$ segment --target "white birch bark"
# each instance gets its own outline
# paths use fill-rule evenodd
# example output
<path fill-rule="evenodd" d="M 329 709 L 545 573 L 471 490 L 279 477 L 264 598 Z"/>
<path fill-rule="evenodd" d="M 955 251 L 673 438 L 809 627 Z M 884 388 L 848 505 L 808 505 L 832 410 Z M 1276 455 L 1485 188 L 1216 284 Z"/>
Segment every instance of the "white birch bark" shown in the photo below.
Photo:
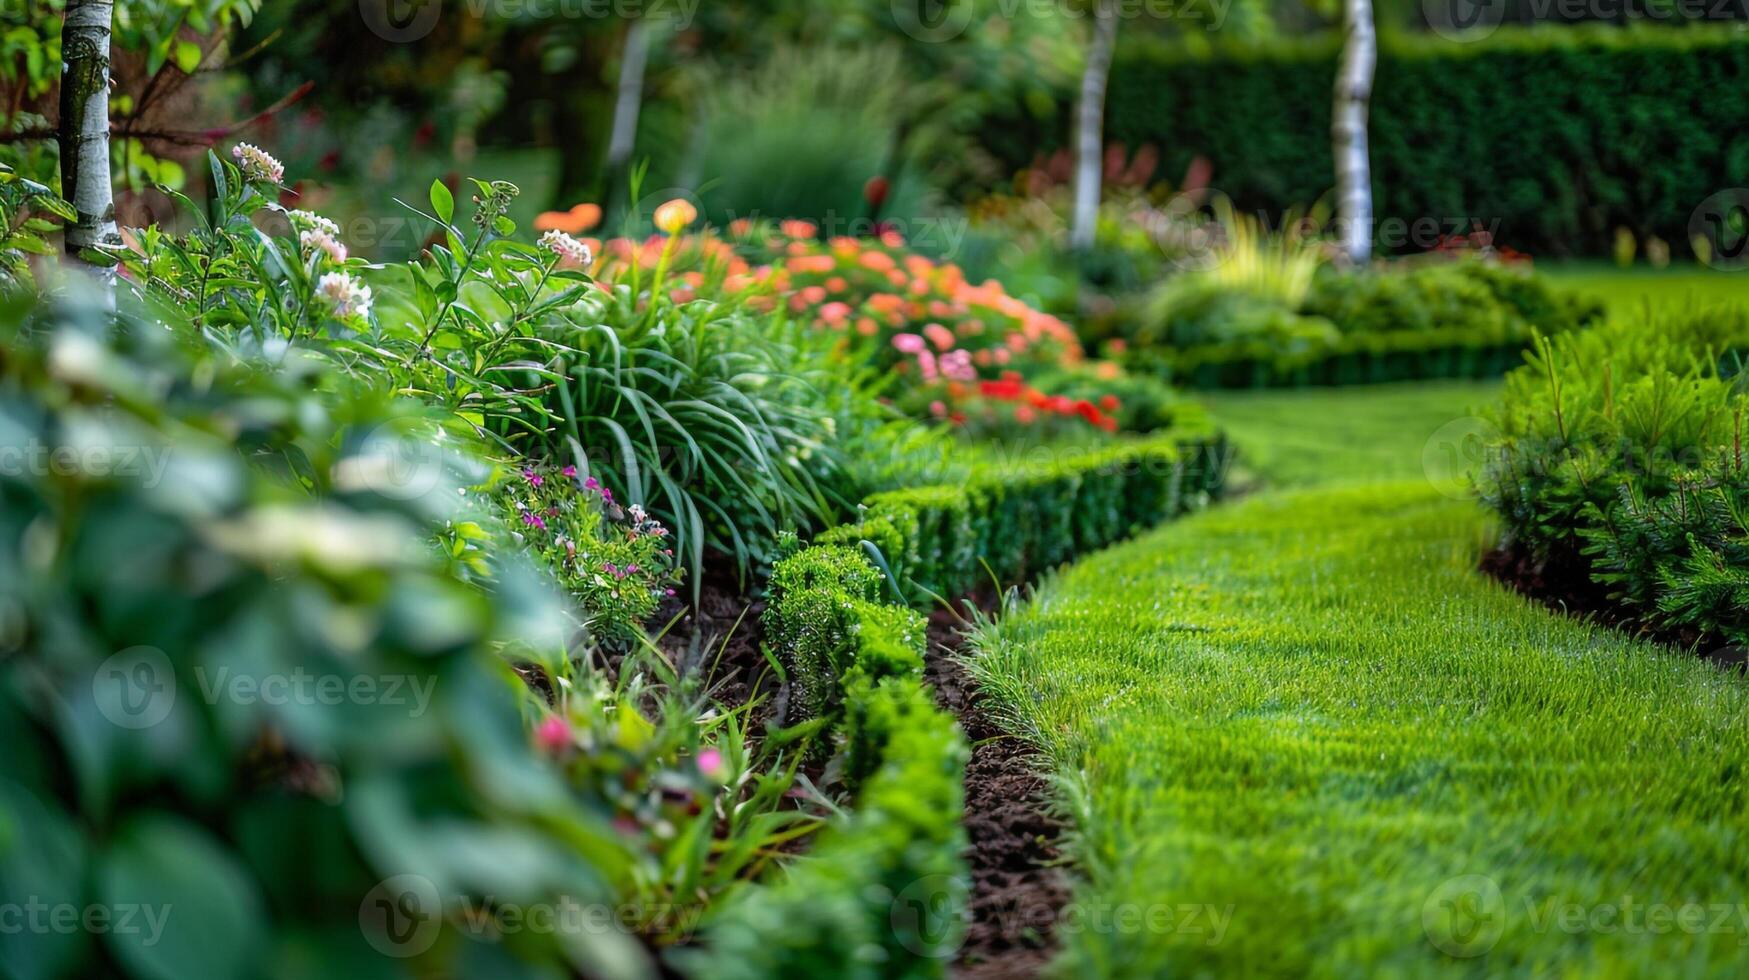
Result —
<path fill-rule="evenodd" d="M 609 180 L 622 181 L 634 149 L 647 64 L 649 43 L 646 22 L 642 17 L 629 21 L 623 46 L 607 163 Z M 622 191 L 620 187 L 609 187 L 606 192 L 610 198 Z"/>
<path fill-rule="evenodd" d="M 1376 38 L 1371 0 L 1344 0 L 1344 43 L 1336 81 L 1332 133 L 1338 204 L 1338 228 L 1344 253 L 1351 263 L 1362 264 L 1370 259 L 1373 217 L 1368 139 L 1368 112 L 1376 63 Z"/>
<path fill-rule="evenodd" d="M 59 137 L 63 195 L 77 212 L 76 220 L 64 231 L 64 250 L 74 264 L 92 270 L 106 286 L 114 284 L 113 266 L 87 264 L 79 255 L 83 249 L 121 244 L 115 220 L 110 163 L 109 116 L 110 57 L 113 0 L 66 0 L 62 40 L 63 70 L 60 103 Z"/>
<path fill-rule="evenodd" d="M 1094 245 L 1103 171 L 1103 121 L 1108 78 L 1118 31 L 1119 21 L 1113 0 L 1097 0 L 1095 7 L 1095 24 L 1082 79 L 1076 122 L 1077 140 L 1074 209 L 1070 246 L 1077 250 L 1088 250 Z"/>

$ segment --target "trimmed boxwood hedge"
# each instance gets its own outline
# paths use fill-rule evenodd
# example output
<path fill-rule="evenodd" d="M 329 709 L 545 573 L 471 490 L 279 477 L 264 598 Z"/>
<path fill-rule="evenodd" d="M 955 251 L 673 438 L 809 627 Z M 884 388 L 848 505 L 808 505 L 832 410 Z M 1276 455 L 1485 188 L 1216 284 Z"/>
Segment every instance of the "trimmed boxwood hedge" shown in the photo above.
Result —
<path fill-rule="evenodd" d="M 1472 43 L 1456 43 L 1430 35 L 1382 37 L 1371 118 L 1373 176 L 1379 220 L 1433 220 L 1427 229 L 1468 231 L 1467 221 L 1498 222 L 1497 241 L 1536 254 L 1608 255 L 1618 226 L 1666 240 L 1677 254 L 1688 252 L 1690 217 L 1706 197 L 1749 182 L 1749 38 L 1733 27 L 1621 28 L 1588 25 L 1534 29 L 1503 28 Z M 1247 211 L 1275 213 L 1320 199 L 1334 184 L 1329 128 L 1338 39 L 1326 38 L 1193 50 L 1151 37 L 1131 37 L 1120 47 L 1109 82 L 1106 139 L 1132 146 L 1151 144 L 1161 150 L 1159 177 L 1175 181 L 1198 154 L 1213 163 L 1213 185 Z M 1052 117 L 1038 120 L 992 119 L 984 132 L 985 145 L 1014 170 L 1031 164 L 1041 146 L 1065 146 L 1073 93 L 1064 91 Z M 1388 251 L 1418 251 L 1432 244 L 1418 237 L 1412 245 L 1380 244 Z"/>
<path fill-rule="evenodd" d="M 823 833 L 809 858 L 796 864 L 781 882 L 751 886 L 706 924 L 702 948 L 677 952 L 673 962 L 690 977 L 836 976 L 861 979 L 942 977 L 961 936 L 955 924 L 965 893 L 962 773 L 969 751 L 954 719 L 937 708 L 923 680 L 926 622 L 911 606 L 929 607 L 935 594 L 952 595 L 975 589 L 984 564 L 1005 581 L 1040 570 L 1195 507 L 1219 491 L 1224 475 L 1225 442 L 1217 433 L 1177 433 L 1102 448 L 1072 451 L 1051 461 L 996 467 L 961 483 L 880 494 L 869 500 L 861 523 L 828 530 L 774 564 L 764 621 L 769 644 L 786 671 L 786 723 L 813 726 L 814 738 L 841 728 L 846 739 L 841 772 L 857 793 L 853 808 Z"/>

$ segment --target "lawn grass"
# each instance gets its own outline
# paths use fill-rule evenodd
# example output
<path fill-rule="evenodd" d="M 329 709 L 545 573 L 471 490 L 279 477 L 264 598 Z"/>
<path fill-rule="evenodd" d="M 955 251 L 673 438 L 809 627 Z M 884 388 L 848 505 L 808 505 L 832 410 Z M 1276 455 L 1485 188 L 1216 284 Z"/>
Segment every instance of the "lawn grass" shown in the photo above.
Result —
<path fill-rule="evenodd" d="M 1692 263 L 1670 265 L 1662 270 L 1642 264 L 1623 268 L 1605 262 L 1538 262 L 1535 269 L 1559 288 L 1587 293 L 1602 300 L 1612 315 L 1634 315 L 1642 312 L 1648 302 L 1661 306 L 1680 306 L 1691 303 L 1708 304 L 1720 301 L 1742 302 L 1749 299 L 1749 271 L 1728 272 Z"/>
<path fill-rule="evenodd" d="M 1422 476 L 1430 463 L 1437 469 L 1443 466 L 1440 456 L 1427 458 L 1430 439 L 1472 431 L 1464 423 L 1499 396 L 1498 382 L 1433 381 L 1369 386 L 1363 389 L 1315 389 L 1209 394 L 1204 400 L 1239 452 L 1238 466 L 1249 476 L 1265 478 L 1271 486 L 1302 486 L 1315 483 L 1407 479 Z"/>
<path fill-rule="evenodd" d="M 1294 437 L 1310 459 L 1263 456 L 1263 475 L 1312 487 L 1264 492 L 1161 529 L 1072 566 L 975 638 L 975 670 L 1020 731 L 1039 739 L 1060 775 L 1082 886 L 1058 933 L 1065 976 L 1741 975 L 1749 942 L 1749 683 L 1695 658 L 1548 612 L 1475 573 L 1475 559 L 1492 535 L 1485 513 L 1425 479 L 1356 483 L 1363 466 L 1386 477 L 1418 476 L 1422 428 L 1487 388 L 1433 392 L 1356 389 L 1220 398 L 1216 408 L 1240 440 Z"/>

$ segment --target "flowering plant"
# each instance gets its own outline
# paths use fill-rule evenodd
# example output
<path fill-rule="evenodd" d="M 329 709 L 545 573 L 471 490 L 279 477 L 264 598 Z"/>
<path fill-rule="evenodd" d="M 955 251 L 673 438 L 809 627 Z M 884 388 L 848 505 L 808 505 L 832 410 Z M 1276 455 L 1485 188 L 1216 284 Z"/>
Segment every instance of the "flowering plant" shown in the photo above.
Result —
<path fill-rule="evenodd" d="M 682 577 L 668 529 L 637 504 L 622 507 L 609 489 L 593 477 L 580 478 L 574 465 L 556 468 L 529 466 L 499 491 L 513 530 L 576 597 L 589 619 L 589 628 L 598 640 L 622 649 L 638 639 L 643 624 L 653 616 L 664 598 L 672 596 Z"/>

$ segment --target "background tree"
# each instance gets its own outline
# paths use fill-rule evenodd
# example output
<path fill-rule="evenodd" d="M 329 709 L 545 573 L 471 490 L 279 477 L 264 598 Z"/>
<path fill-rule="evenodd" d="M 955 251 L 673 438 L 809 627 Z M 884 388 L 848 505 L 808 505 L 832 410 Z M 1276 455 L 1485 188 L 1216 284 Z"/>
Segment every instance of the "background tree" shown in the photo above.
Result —
<path fill-rule="evenodd" d="M 1370 260 L 1373 216 L 1368 135 L 1368 111 L 1377 57 L 1376 40 L 1371 0 L 1344 0 L 1344 43 L 1336 81 L 1332 129 L 1338 210 L 1338 228 L 1344 253 L 1355 265 Z"/>
<path fill-rule="evenodd" d="M 1093 7 L 1094 23 L 1081 82 L 1076 119 L 1076 156 L 1075 191 L 1071 246 L 1078 251 L 1090 250 L 1094 243 L 1102 185 L 1103 147 L 1103 123 L 1107 82 L 1118 35 L 1119 20 L 1114 0 L 1096 0 Z"/>
<path fill-rule="evenodd" d="M 64 247 L 75 263 L 97 269 L 106 281 L 114 275 L 108 262 L 87 262 L 87 251 L 121 244 L 115 220 L 110 162 L 109 117 L 110 55 L 114 5 L 112 0 L 67 0 L 62 32 L 63 65 L 60 98 L 59 141 L 62 165 L 62 196 L 72 205 L 77 217 L 65 230 Z"/>

